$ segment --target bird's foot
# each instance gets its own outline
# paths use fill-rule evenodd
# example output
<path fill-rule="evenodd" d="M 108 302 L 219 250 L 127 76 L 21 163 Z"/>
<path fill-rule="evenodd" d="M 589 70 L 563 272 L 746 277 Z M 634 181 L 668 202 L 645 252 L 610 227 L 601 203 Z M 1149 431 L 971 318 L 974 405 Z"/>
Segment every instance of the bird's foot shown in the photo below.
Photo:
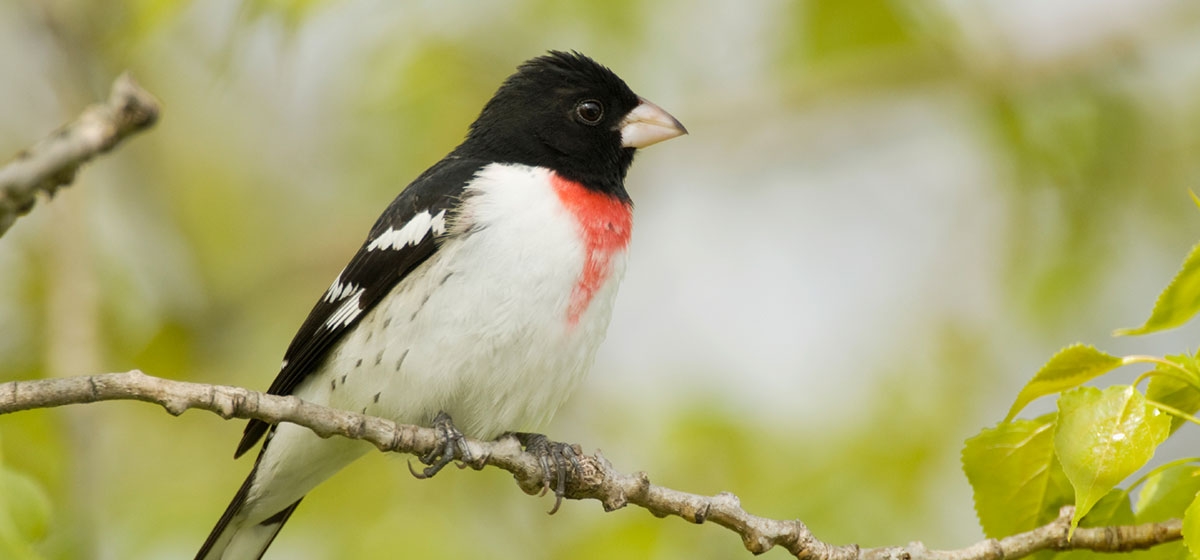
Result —
<path fill-rule="evenodd" d="M 434 449 L 418 458 L 426 467 L 419 472 L 413 469 L 410 460 L 409 469 L 413 476 L 419 479 L 424 479 L 432 477 L 442 470 L 445 466 L 456 460 L 471 465 L 475 465 L 475 460 L 467 445 L 464 435 L 455 426 L 450 416 L 443 411 L 435 416 L 432 427 L 439 432 L 438 444 Z"/>
<path fill-rule="evenodd" d="M 541 434 L 527 433 L 514 433 L 513 436 L 524 446 L 526 451 L 538 457 L 543 473 L 543 488 L 540 496 L 551 490 L 551 481 L 554 481 L 553 489 L 555 497 L 555 504 L 548 513 L 553 514 L 558 511 L 565 493 L 565 487 L 567 476 L 567 465 L 570 464 L 575 474 L 579 474 L 582 470 L 578 457 L 582 455 L 582 450 L 576 445 L 550 441 L 547 437 Z"/>

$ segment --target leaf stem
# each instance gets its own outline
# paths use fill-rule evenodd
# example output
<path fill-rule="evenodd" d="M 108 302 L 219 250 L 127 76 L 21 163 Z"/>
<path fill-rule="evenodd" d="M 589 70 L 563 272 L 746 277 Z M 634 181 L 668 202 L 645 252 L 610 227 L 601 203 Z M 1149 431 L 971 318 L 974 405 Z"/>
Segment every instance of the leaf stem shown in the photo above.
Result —
<path fill-rule="evenodd" d="M 1141 355 L 1131 355 L 1122 358 L 1122 365 L 1128 365 L 1138 363 L 1150 363 L 1160 366 L 1165 366 L 1165 369 L 1157 369 L 1145 372 L 1138 376 L 1132 384 L 1136 387 L 1145 379 L 1158 374 L 1165 374 L 1183 382 L 1194 389 L 1200 392 L 1200 383 L 1197 379 L 1195 374 L 1176 362 L 1155 356 Z"/>
<path fill-rule="evenodd" d="M 1198 425 L 1200 425 L 1200 419 L 1179 409 L 1170 406 L 1159 402 L 1147 399 L 1147 403 L 1167 413 Z"/>
<path fill-rule="evenodd" d="M 1127 496 L 1135 489 L 1147 481 L 1152 476 L 1174 467 L 1181 465 L 1200 462 L 1200 457 L 1193 457 L 1174 460 L 1163 464 L 1156 467 L 1134 481 L 1122 492 Z M 1150 404 L 1156 404 L 1156 403 L 1150 400 Z"/>

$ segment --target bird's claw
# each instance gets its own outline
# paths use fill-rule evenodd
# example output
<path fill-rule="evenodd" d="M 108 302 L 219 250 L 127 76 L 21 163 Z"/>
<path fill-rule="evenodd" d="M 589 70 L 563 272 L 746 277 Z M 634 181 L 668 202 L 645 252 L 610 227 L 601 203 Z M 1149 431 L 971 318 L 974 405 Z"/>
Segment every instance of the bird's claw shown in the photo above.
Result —
<path fill-rule="evenodd" d="M 544 496 L 548 491 L 553 490 L 555 498 L 555 504 L 548 513 L 553 514 L 557 512 L 565 495 L 568 462 L 575 473 L 581 472 L 582 468 L 579 459 L 581 452 L 575 445 L 550 441 L 545 435 L 528 433 L 518 433 L 514 435 L 527 451 L 537 456 L 543 473 L 543 486 L 539 496 Z M 552 488 L 552 479 L 554 483 Z"/>
<path fill-rule="evenodd" d="M 433 421 L 433 428 L 439 432 L 439 443 L 434 449 L 418 458 L 426 467 L 419 472 L 414 469 L 410 460 L 408 464 L 410 472 L 415 478 L 422 479 L 430 478 L 435 475 L 451 462 L 458 461 L 476 468 L 477 462 L 470 451 L 463 434 L 455 426 L 450 416 L 444 412 L 439 412 Z"/>

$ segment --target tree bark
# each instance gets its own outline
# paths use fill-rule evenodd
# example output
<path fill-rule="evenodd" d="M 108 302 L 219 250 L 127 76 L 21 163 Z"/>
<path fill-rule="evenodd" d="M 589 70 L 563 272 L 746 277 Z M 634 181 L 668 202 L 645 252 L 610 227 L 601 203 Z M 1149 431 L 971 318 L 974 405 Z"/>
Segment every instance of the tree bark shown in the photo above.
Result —
<path fill-rule="evenodd" d="M 659 517 L 676 516 L 697 524 L 712 522 L 738 533 L 748 551 L 759 554 L 779 545 L 802 560 L 996 560 L 1020 558 L 1042 550 L 1090 550 L 1100 552 L 1123 552 L 1146 548 L 1181 539 L 1182 522 L 1178 520 L 1129 526 L 1078 528 L 1068 540 L 1068 530 L 1074 507 L 1065 506 L 1056 520 L 1034 530 L 1001 539 L 987 539 L 958 550 L 930 550 L 918 541 L 904 546 L 861 548 L 856 545 L 834 545 L 817 540 L 800 520 L 778 520 L 755 516 L 742 509 L 736 496 L 727 492 L 705 497 L 652 484 L 645 473 L 626 474 L 617 471 L 599 453 L 579 457 L 579 470 L 569 465 L 565 498 L 598 500 L 608 512 L 632 503 Z M 387 420 L 309 403 L 292 396 L 270 395 L 236 387 L 199 384 L 152 377 L 136 371 L 66 378 L 11 382 L 0 385 L 0 415 L 32 409 L 111 400 L 136 400 L 159 404 L 174 416 L 192 408 L 207 410 L 226 418 L 259 419 L 270 423 L 289 422 L 304 426 L 323 437 L 339 436 L 368 441 L 383 451 L 423 455 L 439 447 L 438 434 L 434 429 L 393 423 Z M 536 455 L 523 451 L 514 437 L 504 437 L 496 441 L 467 440 L 471 455 L 480 458 L 479 465 L 496 467 L 512 473 L 520 489 L 534 495 L 550 487 Z"/>

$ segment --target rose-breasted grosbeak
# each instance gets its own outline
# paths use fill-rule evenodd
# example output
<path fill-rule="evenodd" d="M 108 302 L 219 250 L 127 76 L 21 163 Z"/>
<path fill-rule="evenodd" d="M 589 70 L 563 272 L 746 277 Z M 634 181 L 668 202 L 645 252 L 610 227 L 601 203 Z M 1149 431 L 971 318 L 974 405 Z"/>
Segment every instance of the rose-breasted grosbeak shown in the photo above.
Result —
<path fill-rule="evenodd" d="M 358 251 L 313 308 L 287 349 L 282 368 L 268 392 L 411 424 L 438 425 L 448 435 L 490 439 L 507 432 L 532 430 L 546 423 L 588 371 L 608 325 L 617 288 L 624 271 L 631 230 L 631 201 L 622 183 L 637 149 L 687 133 L 677 119 L 634 93 L 614 72 L 579 53 L 551 52 L 523 63 L 486 104 L 463 143 L 413 181 L 384 211 Z M 247 426 L 235 458 L 267 436 L 251 472 L 197 555 L 197 559 L 259 559 L 305 494 L 372 447 L 364 442 L 340 438 L 322 439 L 308 429 L 292 424 L 270 425 L 253 419 Z M 425 458 L 430 475 L 454 457 L 452 443 L 441 456 Z M 546 446 L 544 437 L 529 440 Z"/>

